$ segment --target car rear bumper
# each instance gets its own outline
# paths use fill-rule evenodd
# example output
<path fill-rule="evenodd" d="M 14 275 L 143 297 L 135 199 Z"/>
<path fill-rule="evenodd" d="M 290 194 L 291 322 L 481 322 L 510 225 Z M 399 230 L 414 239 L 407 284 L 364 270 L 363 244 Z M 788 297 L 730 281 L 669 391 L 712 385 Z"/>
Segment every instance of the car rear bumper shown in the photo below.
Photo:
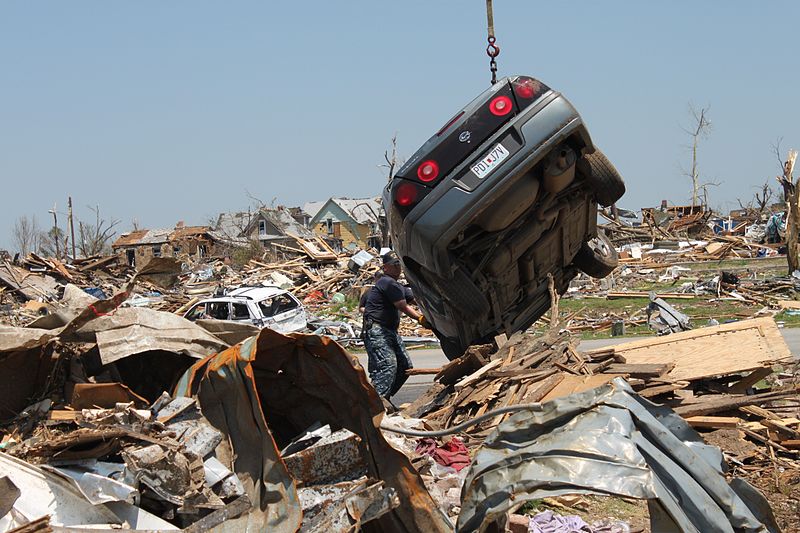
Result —
<path fill-rule="evenodd" d="M 440 185 L 429 194 L 402 222 L 402 231 L 392 228 L 393 246 L 405 258 L 413 261 L 440 276 L 450 277 L 452 267 L 447 248 L 457 237 L 460 232 L 485 209 L 490 207 L 519 179 L 561 142 L 574 135 L 580 136 L 588 151 L 594 150 L 590 137 L 578 113 L 565 97 L 555 92 L 548 100 L 519 116 L 475 150 L 475 156 L 468 159 L 451 172 Z M 462 181 L 458 181 L 453 177 L 462 176 L 464 170 L 486 151 L 507 135 L 512 130 L 523 139 L 524 143 L 520 150 L 512 155 L 495 171 L 472 189 Z"/>

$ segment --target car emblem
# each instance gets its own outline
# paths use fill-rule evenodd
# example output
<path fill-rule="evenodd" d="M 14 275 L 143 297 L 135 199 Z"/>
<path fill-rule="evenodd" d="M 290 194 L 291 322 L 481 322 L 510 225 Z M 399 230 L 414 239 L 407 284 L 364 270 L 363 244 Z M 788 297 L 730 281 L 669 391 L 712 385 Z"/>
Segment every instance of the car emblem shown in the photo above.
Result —
<path fill-rule="evenodd" d="M 471 136 L 471 135 L 470 131 L 463 131 L 459 136 L 459 141 L 463 143 L 464 142 L 469 143 Z"/>

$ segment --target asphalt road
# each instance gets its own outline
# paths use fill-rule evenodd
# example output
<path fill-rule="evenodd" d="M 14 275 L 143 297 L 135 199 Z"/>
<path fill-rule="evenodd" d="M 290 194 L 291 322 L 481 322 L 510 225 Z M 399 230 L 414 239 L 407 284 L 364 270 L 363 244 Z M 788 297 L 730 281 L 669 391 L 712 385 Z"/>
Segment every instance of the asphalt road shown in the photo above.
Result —
<path fill-rule="evenodd" d="M 432 382 L 433 375 L 411 376 L 396 396 L 391 399 L 396 406 L 413 401 L 427 389 Z M 415 368 L 436 368 L 445 364 L 449 361 L 439 349 L 415 349 L 409 351 Z M 781 329 L 782 334 L 790 349 L 796 358 L 800 355 L 800 328 Z M 636 339 L 641 339 L 641 337 L 622 338 L 582 341 L 580 347 L 587 350 L 616 344 Z M 362 365 L 367 369 L 367 354 L 359 354 L 359 358 Z"/>

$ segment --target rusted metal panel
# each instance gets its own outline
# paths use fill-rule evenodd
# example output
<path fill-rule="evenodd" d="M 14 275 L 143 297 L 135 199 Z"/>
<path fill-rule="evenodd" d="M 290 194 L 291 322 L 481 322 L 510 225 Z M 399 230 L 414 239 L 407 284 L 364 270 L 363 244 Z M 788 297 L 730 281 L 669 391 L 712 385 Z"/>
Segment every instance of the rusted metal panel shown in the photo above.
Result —
<path fill-rule="evenodd" d="M 102 408 L 114 408 L 117 403 L 122 403 L 133 402 L 137 408 L 141 408 L 146 407 L 148 402 L 143 398 L 132 391 L 126 386 L 120 383 L 78 383 L 74 385 L 70 406 L 74 409 L 89 409 L 97 407 Z"/>
<path fill-rule="evenodd" d="M 384 413 L 381 401 L 356 358 L 331 339 L 312 335 L 292 334 L 285 336 L 265 328 L 257 336 L 194 365 L 183 378 L 176 393 L 186 395 L 196 391 L 204 414 L 213 425 L 229 436 L 237 456 L 235 467 L 236 474 L 250 473 L 250 482 L 244 485 L 253 501 L 260 502 L 262 511 L 273 513 L 271 523 L 285 532 L 290 524 L 299 528 L 300 512 L 296 492 L 274 441 L 286 443 L 316 422 L 350 430 L 361 438 L 369 477 L 383 482 L 396 491 L 401 505 L 376 520 L 376 527 L 385 532 L 452 531 L 452 526 L 431 497 L 409 459 L 389 444 L 378 428 Z M 272 503 L 264 497 L 268 494 L 273 498 Z"/>

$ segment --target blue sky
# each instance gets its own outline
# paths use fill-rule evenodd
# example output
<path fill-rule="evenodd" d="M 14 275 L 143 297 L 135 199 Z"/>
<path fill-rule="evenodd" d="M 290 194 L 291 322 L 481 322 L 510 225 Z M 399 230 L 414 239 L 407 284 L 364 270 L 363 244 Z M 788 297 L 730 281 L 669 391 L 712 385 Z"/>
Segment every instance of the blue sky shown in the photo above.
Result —
<path fill-rule="evenodd" d="M 67 195 L 72 195 L 79 218 L 90 218 L 89 206 L 99 205 L 104 215 L 121 220 L 120 231 L 129 229 L 134 218 L 144 227 L 170 227 L 179 220 L 201 225 L 221 211 L 247 208 L 251 196 L 291 206 L 335 196 L 377 195 L 384 182 L 383 155 L 396 131 L 400 155 L 408 157 L 458 109 L 489 85 L 484 1 L 318 1 L 292 2 L 175 0 L 165 1 L 0 1 L 0 175 L 5 200 L 0 215 L 0 247 L 11 247 L 11 226 L 20 215 L 34 215 L 45 226 L 53 203 L 65 212 Z M 563 92 L 581 112 L 595 141 L 625 176 L 629 191 L 620 204 L 631 209 L 658 203 L 663 197 L 679 204 L 692 196 L 682 169 L 689 167 L 688 137 L 681 128 L 691 125 L 688 104 L 708 108 L 714 131 L 700 146 L 699 163 L 704 180 L 722 182 L 710 190 L 712 206 L 730 209 L 779 171 L 772 147 L 780 137 L 782 150 L 800 147 L 800 121 L 797 29 L 800 2 L 689 1 L 655 2 L 551 2 L 494 0 L 500 75 L 529 74 Z"/>

